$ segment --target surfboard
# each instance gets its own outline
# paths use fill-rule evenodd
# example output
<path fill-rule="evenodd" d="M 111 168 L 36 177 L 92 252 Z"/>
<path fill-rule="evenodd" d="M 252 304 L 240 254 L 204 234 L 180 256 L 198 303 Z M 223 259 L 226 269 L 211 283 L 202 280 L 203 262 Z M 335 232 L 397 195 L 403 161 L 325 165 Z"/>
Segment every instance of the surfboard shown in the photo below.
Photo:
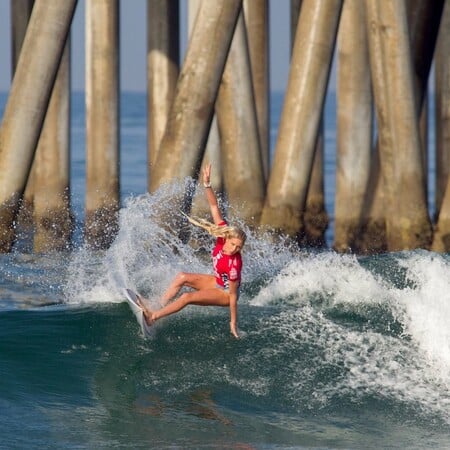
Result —
<path fill-rule="evenodd" d="M 153 334 L 153 330 L 151 326 L 147 324 L 145 320 L 142 308 L 139 306 L 137 294 L 133 291 L 129 289 L 124 289 L 124 294 L 131 309 L 141 329 L 142 333 L 145 338 L 150 338 Z"/>

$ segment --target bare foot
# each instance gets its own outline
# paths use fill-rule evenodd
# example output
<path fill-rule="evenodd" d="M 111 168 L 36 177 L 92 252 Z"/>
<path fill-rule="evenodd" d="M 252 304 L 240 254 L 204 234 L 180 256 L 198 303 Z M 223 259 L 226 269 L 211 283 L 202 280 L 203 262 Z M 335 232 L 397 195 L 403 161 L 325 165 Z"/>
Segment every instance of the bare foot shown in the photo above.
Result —
<path fill-rule="evenodd" d="M 154 312 L 146 306 L 144 298 L 141 295 L 137 294 L 137 304 L 142 308 L 144 317 L 147 324 L 147 325 L 151 325 L 150 326 L 154 324 L 155 320 L 153 317 Z"/>

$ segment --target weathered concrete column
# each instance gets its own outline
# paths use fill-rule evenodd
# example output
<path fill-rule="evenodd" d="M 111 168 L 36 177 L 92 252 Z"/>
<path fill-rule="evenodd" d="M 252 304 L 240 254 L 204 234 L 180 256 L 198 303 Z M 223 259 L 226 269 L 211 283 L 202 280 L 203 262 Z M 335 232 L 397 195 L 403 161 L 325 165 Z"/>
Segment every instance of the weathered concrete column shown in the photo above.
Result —
<path fill-rule="evenodd" d="M 277 230 L 292 237 L 296 237 L 303 231 L 303 221 L 300 213 L 304 210 L 310 180 L 315 148 L 326 91 L 342 4 L 342 0 L 303 0 L 298 27 L 296 35 L 287 90 L 280 125 L 274 160 L 261 221 L 263 226 Z"/>
<path fill-rule="evenodd" d="M 431 224 L 428 215 L 423 179 L 424 175 L 423 171 L 418 122 L 414 93 L 414 88 L 406 9 L 403 2 L 382 2 L 378 0 L 366 0 L 371 70 L 375 98 L 379 137 L 380 158 L 386 195 L 386 223 L 388 250 L 393 251 L 420 247 L 425 248 L 430 247 L 432 235 Z"/>
<path fill-rule="evenodd" d="M 34 0 L 10 0 L 11 22 L 11 79 L 13 79 L 20 54 L 21 49 L 34 3 Z M 18 230 L 25 233 L 32 232 L 33 222 L 32 212 L 33 208 L 34 187 L 34 171 L 32 166 L 23 195 L 16 221 Z"/>
<path fill-rule="evenodd" d="M 388 250 L 385 218 L 386 214 L 384 181 L 381 172 L 379 141 L 377 140 L 372 151 L 368 184 L 364 199 L 359 229 L 352 246 L 355 252 L 363 254 L 373 254 L 382 253 Z"/>
<path fill-rule="evenodd" d="M 119 15 L 119 0 L 88 0 L 86 4 L 86 137 L 87 141 L 86 172 L 85 240 L 92 248 L 107 248 L 116 235 L 118 225 L 119 195 Z"/>
<path fill-rule="evenodd" d="M 36 0 L 22 49 L 6 107 L 0 132 L 0 252 L 10 251 L 14 238 L 14 221 L 29 173 L 56 75 L 76 4 L 76 0 L 69 0 L 62 2 L 49 2 L 45 0 Z M 46 33 L 42 33 L 42 24 L 46 27 Z"/>
<path fill-rule="evenodd" d="M 450 53 L 450 2 L 446 2 L 443 13 L 436 50 L 435 59 L 435 122 L 436 144 L 436 173 L 435 196 L 435 218 L 439 217 L 442 204 L 450 172 L 450 61 L 448 57 Z"/>
<path fill-rule="evenodd" d="M 305 207 L 303 214 L 304 229 L 300 244 L 304 246 L 317 248 L 326 246 L 325 233 L 329 222 L 329 218 L 325 208 L 324 175 L 324 127 L 322 118 L 319 128 L 312 170 Z"/>
<path fill-rule="evenodd" d="M 408 0 L 407 5 L 408 20 L 414 70 L 414 85 L 416 100 L 417 114 L 420 115 L 420 109 L 424 110 L 424 100 L 428 76 L 430 70 L 432 57 L 436 39 L 436 35 L 442 10 L 442 0 L 431 2 L 424 0 Z M 384 183 L 381 176 L 379 156 L 379 143 L 377 142 L 373 156 L 371 167 L 369 184 L 364 203 L 364 212 L 356 247 L 359 252 L 368 253 L 375 253 L 386 251 L 388 247 L 387 240 L 385 217 L 386 212 L 385 201 Z M 423 181 L 425 188 L 426 182 L 425 175 Z M 422 147 L 422 155 L 424 150 Z"/>
<path fill-rule="evenodd" d="M 60 65 L 41 134 L 33 166 L 35 171 L 34 198 L 34 220 L 35 224 L 34 251 L 39 252 L 68 249 L 72 228 L 72 218 L 70 208 L 70 40 L 68 40 Z"/>
<path fill-rule="evenodd" d="M 324 141 L 323 112 L 322 114 L 316 144 L 310 184 L 308 190 L 307 197 L 303 214 L 304 229 L 300 239 L 300 245 L 310 247 L 323 247 L 326 243 L 325 238 L 325 234 L 329 221 L 325 206 L 324 181 L 324 172 L 323 168 L 324 158 Z M 291 53 L 292 54 L 302 2 L 301 0 L 291 0 L 290 21 L 291 28 L 290 31 Z"/>
<path fill-rule="evenodd" d="M 221 139 L 221 156 L 225 186 L 229 203 L 237 215 L 253 226 L 259 223 L 264 197 L 264 173 L 261 158 L 258 123 L 252 84 L 250 60 L 244 18 L 241 14 L 236 27 L 234 36 L 225 68 L 216 105 L 216 111 Z"/>
<path fill-rule="evenodd" d="M 211 2 L 202 2 L 198 14 L 177 85 L 176 95 L 169 116 L 164 136 L 158 153 L 157 162 L 150 181 L 150 190 L 154 191 L 162 184 L 176 179 L 183 180 L 188 176 L 196 176 L 200 167 L 214 111 L 214 105 L 234 30 L 242 4 L 242 0 L 222 0 Z"/>
<path fill-rule="evenodd" d="M 258 124 L 261 153 L 261 158 L 263 166 L 265 180 L 267 180 L 269 171 L 270 159 L 270 107 L 269 40 L 269 0 L 244 0 L 243 7 L 247 32 L 247 37 L 251 66 L 251 70 Z"/>
<path fill-rule="evenodd" d="M 200 170 L 200 174 L 203 173 L 203 169 L 209 164 L 211 164 L 213 169 L 212 169 L 210 181 L 213 188 L 217 195 L 221 195 L 224 191 L 221 155 L 221 143 L 217 121 L 217 117 L 215 115 L 212 121 L 205 151 Z M 202 183 L 199 183 L 192 201 L 191 214 L 198 217 L 210 217 L 210 209 L 204 190 Z"/>
<path fill-rule="evenodd" d="M 371 154 L 373 118 L 372 107 L 372 98 L 364 3 L 359 0 L 345 0 L 339 28 L 338 43 L 337 102 L 337 156 L 335 210 L 335 226 L 334 247 L 337 251 L 344 252 L 352 250 L 359 229 L 363 208 L 364 196 L 368 186 Z"/>
<path fill-rule="evenodd" d="M 216 117 L 215 115 L 211 123 L 206 148 L 201 166 L 200 173 L 202 173 L 204 167 L 211 163 L 213 168 L 210 181 L 215 192 L 219 194 L 223 192 L 223 182 L 221 161 L 220 140 L 219 131 Z M 210 210 L 208 202 L 205 195 L 203 186 L 199 184 L 193 199 L 192 204 L 191 215 L 200 217 L 209 216 Z M 191 34 L 194 26 L 201 0 L 189 0 L 188 7 L 188 23 L 189 35 Z"/>
<path fill-rule="evenodd" d="M 148 0 L 147 5 L 148 46 L 147 61 L 148 87 L 148 152 L 149 170 L 148 185 L 150 182 L 151 172 L 156 161 L 158 151 L 165 129 L 170 109 L 175 95 L 175 91 L 179 70 L 179 0 Z"/>

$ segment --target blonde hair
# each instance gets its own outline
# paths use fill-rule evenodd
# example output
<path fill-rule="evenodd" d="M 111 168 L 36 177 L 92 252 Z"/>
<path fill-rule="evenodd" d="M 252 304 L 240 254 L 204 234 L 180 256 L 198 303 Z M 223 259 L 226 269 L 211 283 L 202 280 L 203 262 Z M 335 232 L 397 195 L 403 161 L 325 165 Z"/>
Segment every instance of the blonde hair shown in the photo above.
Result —
<path fill-rule="evenodd" d="M 246 236 L 244 231 L 240 228 L 235 226 L 223 225 L 217 225 L 206 220 L 201 218 L 195 219 L 183 213 L 189 222 L 194 225 L 204 229 L 211 235 L 215 237 L 221 237 L 226 239 L 233 238 L 237 238 L 243 241 L 241 242 L 245 244 Z"/>

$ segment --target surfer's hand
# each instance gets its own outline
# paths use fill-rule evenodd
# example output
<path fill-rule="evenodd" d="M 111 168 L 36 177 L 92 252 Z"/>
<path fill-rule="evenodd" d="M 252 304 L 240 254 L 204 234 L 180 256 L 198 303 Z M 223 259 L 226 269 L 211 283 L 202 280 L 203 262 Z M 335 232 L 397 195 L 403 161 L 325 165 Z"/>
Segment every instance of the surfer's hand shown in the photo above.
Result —
<path fill-rule="evenodd" d="M 237 328 L 235 323 L 230 322 L 230 330 L 232 334 L 235 338 L 239 339 L 239 335 L 237 331 Z"/>

